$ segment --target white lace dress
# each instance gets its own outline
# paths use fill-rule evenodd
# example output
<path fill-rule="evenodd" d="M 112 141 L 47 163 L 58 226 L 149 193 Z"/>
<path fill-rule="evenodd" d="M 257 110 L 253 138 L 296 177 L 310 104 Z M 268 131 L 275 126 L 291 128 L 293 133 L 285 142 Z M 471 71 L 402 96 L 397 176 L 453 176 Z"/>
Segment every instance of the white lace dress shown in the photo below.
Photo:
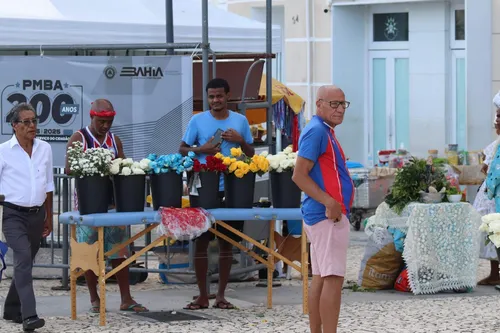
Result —
<path fill-rule="evenodd" d="M 478 192 L 474 201 L 473 206 L 478 212 L 482 216 L 492 213 L 496 213 L 495 206 L 495 201 L 488 199 L 486 192 L 486 184 L 484 181 Z M 485 242 L 487 234 L 483 232 L 480 242 L 480 258 L 484 259 L 493 260 L 498 260 L 495 246 L 491 242 L 486 245 L 485 246 Z M 487 165 L 490 164 L 496 147 L 498 143 L 496 140 L 493 142 L 484 149 L 485 161 L 483 162 Z"/>

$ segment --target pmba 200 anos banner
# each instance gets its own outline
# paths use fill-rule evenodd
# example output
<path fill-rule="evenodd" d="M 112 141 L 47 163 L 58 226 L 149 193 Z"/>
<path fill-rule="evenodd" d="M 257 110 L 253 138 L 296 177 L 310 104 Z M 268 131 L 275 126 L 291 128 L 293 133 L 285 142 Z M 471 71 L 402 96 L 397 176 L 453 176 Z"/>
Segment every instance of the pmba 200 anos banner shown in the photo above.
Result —
<path fill-rule="evenodd" d="M 12 133 L 10 122 L 8 115 L 13 106 L 19 103 L 29 103 L 37 110 L 38 119 L 37 136 L 41 139 L 48 141 L 60 141 L 67 142 L 70 136 L 83 125 L 83 116 L 80 111 L 83 104 L 83 85 L 74 84 L 65 80 L 53 79 L 33 79 L 28 77 L 24 78 L 1 87 L 1 94 L 0 107 L 4 121 L 1 122 L 1 135 L 8 135 Z"/>

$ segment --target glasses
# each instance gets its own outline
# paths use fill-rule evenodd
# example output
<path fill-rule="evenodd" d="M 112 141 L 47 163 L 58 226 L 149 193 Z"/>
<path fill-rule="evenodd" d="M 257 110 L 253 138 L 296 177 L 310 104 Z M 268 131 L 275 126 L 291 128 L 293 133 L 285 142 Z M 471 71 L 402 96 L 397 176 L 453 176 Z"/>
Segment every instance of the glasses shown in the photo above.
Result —
<path fill-rule="evenodd" d="M 350 106 L 350 102 L 346 101 L 328 101 L 321 99 L 320 100 L 320 101 L 328 103 L 329 105 L 332 109 L 336 109 L 340 106 L 342 105 L 344 109 L 346 109 Z"/>
<path fill-rule="evenodd" d="M 31 124 L 36 125 L 37 125 L 38 121 L 38 119 L 34 118 L 36 119 L 30 119 L 17 121 L 16 123 L 20 123 L 26 126 L 30 126 Z"/>

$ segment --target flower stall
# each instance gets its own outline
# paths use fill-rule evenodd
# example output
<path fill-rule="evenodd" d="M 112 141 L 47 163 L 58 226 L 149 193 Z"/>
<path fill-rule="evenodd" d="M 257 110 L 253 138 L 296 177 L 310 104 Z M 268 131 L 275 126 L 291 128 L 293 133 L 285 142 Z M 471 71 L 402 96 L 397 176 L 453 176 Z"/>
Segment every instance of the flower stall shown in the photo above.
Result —
<path fill-rule="evenodd" d="M 169 207 L 182 208 L 183 185 L 183 173 L 191 171 L 194 164 L 193 158 L 196 156 L 191 152 L 186 156 L 182 156 L 180 153 L 164 155 L 150 154 L 147 158 L 150 168 L 149 172 L 151 183 L 151 190 L 154 210 L 158 210 L 161 207 Z"/>
<path fill-rule="evenodd" d="M 219 208 L 221 199 L 220 199 L 219 194 L 220 182 L 222 174 L 227 171 L 228 167 L 223 162 L 220 158 L 213 156 L 206 156 L 206 163 L 201 163 L 198 159 L 194 159 L 192 171 L 188 174 L 188 183 L 190 207 L 202 207 L 206 209 Z"/>
<path fill-rule="evenodd" d="M 268 171 L 269 163 L 265 157 L 260 155 L 255 155 L 251 158 L 245 155 L 241 148 L 231 148 L 230 156 L 225 156 L 219 153 L 215 156 L 221 160 L 227 166 L 227 170 L 224 175 L 224 185 L 226 205 L 229 208 L 252 208 L 254 195 L 255 181 L 256 174 L 262 175 Z"/>
<path fill-rule="evenodd" d="M 271 184 L 273 208 L 299 208 L 301 204 L 301 198 L 302 192 L 292 180 L 293 172 L 297 158 L 297 153 L 292 151 L 294 150 L 289 146 L 282 151 L 274 155 L 268 154 L 265 152 L 261 155 L 265 156 L 269 163 L 269 169 Z"/>
<path fill-rule="evenodd" d="M 445 164 L 434 164 L 429 160 L 412 158 L 408 164 L 398 170 L 392 187 L 384 202 L 378 206 L 375 215 L 369 218 L 364 232 L 369 236 L 361 265 L 358 284 L 365 288 L 380 289 L 395 289 L 403 291 L 410 291 L 416 294 L 430 294 L 445 290 L 464 291 L 476 286 L 476 279 L 479 245 L 477 241 L 479 234 L 478 228 L 482 218 L 468 202 L 455 202 L 453 195 L 460 191 L 458 187 Z M 404 284 L 409 287 L 401 288 Z"/>
<path fill-rule="evenodd" d="M 111 162 L 110 173 L 112 175 L 114 199 L 117 212 L 133 212 L 144 211 L 145 203 L 145 193 L 146 174 L 150 169 L 150 160 L 146 159 L 142 159 L 141 161 L 134 161 L 130 158 L 116 158 Z"/>
<path fill-rule="evenodd" d="M 75 141 L 68 149 L 67 153 L 70 175 L 75 177 L 76 191 L 78 202 L 78 209 L 80 214 L 107 213 L 109 206 L 113 201 L 112 190 L 112 184 L 109 177 L 110 173 L 110 166 L 113 159 L 114 155 L 110 150 L 101 148 L 83 149 L 83 143 L 79 141 Z"/>

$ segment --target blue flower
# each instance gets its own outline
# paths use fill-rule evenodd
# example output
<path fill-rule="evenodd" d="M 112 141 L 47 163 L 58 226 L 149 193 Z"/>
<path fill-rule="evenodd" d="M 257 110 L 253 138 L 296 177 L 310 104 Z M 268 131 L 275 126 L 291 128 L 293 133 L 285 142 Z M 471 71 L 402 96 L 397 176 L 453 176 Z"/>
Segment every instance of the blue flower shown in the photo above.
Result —
<path fill-rule="evenodd" d="M 188 151 L 188 156 L 189 158 L 193 158 L 197 155 L 193 152 L 191 151 L 189 153 Z"/>
<path fill-rule="evenodd" d="M 152 160 L 150 161 L 155 161 L 157 158 L 157 154 L 149 154 L 147 157 L 147 159 Z"/>

